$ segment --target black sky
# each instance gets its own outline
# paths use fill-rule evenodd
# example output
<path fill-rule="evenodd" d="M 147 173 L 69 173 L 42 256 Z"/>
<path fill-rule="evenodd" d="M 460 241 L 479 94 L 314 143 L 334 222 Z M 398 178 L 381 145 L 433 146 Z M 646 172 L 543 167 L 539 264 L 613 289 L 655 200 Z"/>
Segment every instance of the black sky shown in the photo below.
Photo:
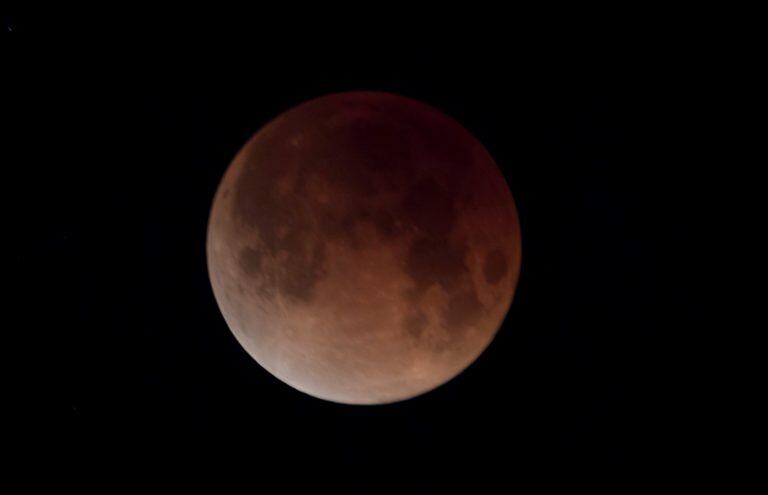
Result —
<path fill-rule="evenodd" d="M 25 465 L 62 468 L 68 478 L 91 479 L 97 473 L 140 479 L 178 464 L 204 470 L 224 460 L 255 477 L 287 471 L 290 478 L 317 471 L 338 482 L 371 477 L 427 488 L 480 481 L 514 486 L 521 479 L 561 481 L 575 475 L 600 478 L 619 473 L 627 480 L 676 471 L 690 459 L 692 422 L 686 405 L 692 385 L 687 353 L 690 329 L 702 323 L 700 296 L 706 290 L 700 268 L 712 262 L 692 235 L 717 216 L 698 188 L 695 166 L 682 151 L 691 137 L 683 121 L 690 118 L 690 89 L 684 59 L 675 51 L 648 50 L 644 43 L 575 45 L 570 41 L 495 29 L 491 37 L 478 25 L 461 30 L 445 28 L 407 37 L 396 29 L 342 31 L 326 36 L 320 30 L 288 36 L 264 18 L 256 24 L 168 31 L 165 24 L 124 23 L 74 31 L 50 18 L 11 17 L 3 34 L 6 138 L 3 153 L 8 218 L 13 229 L 11 283 L 18 288 L 20 317 L 8 334 L 13 392 L 19 394 L 20 419 L 10 426 L 22 437 L 17 457 Z M 390 91 L 423 100 L 457 119 L 487 147 L 501 168 L 517 201 L 523 234 L 523 269 L 514 303 L 495 341 L 473 366 L 452 382 L 420 398 L 384 407 L 354 407 L 322 402 L 287 387 L 258 366 L 234 340 L 218 310 L 207 279 L 204 246 L 208 210 L 220 177 L 244 141 L 277 114 L 309 98 L 332 92 L 361 89 Z"/>

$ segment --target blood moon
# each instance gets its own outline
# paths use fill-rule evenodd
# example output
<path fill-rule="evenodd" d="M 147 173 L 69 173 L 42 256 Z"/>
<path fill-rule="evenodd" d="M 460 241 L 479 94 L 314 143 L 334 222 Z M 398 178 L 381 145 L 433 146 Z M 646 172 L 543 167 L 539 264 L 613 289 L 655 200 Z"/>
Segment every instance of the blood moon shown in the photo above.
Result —
<path fill-rule="evenodd" d="M 493 339 L 510 305 L 517 282 L 521 257 L 519 222 L 512 195 L 491 156 L 473 136 L 453 119 L 418 101 L 386 93 L 350 92 L 316 98 L 283 113 L 256 133 L 242 148 L 224 175 L 214 198 L 208 227 L 207 244 L 208 267 L 214 294 L 224 317 L 238 341 L 255 360 L 276 377 L 299 390 L 321 399 L 350 404 L 382 404 L 411 398 L 445 383 L 471 364 Z"/>

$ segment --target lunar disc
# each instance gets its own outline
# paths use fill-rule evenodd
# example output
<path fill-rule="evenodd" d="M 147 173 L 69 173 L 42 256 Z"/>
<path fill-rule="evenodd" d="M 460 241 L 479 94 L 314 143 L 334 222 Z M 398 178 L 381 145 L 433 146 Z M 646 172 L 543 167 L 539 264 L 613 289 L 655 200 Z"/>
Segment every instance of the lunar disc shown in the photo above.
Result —
<path fill-rule="evenodd" d="M 518 216 L 509 187 L 493 159 L 478 140 L 452 118 L 421 102 L 392 94 L 369 92 L 349 92 L 320 97 L 286 111 L 258 131 L 242 148 L 225 173 L 214 198 L 207 233 L 208 268 L 214 294 L 228 326 L 245 350 L 266 370 L 294 388 L 321 399 L 350 404 L 382 404 L 411 398 L 445 383 L 474 362 L 495 336 L 511 304 L 520 269 L 521 247 Z"/>

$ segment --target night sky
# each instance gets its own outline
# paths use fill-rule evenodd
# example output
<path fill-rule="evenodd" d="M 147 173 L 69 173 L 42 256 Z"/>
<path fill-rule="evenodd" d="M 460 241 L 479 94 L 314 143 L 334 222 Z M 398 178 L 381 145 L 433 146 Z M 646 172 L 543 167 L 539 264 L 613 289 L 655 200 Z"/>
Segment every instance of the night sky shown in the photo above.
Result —
<path fill-rule="evenodd" d="M 684 413 L 689 387 L 683 334 L 699 322 L 700 266 L 710 263 L 708 254 L 693 250 L 692 230 L 715 218 L 697 190 L 693 167 L 678 154 L 686 91 L 677 57 L 649 57 L 641 46 L 589 48 L 535 36 L 441 30 L 409 38 L 355 30 L 355 37 L 322 36 L 322 29 L 286 40 L 262 18 L 252 36 L 246 22 L 223 37 L 197 28 L 169 35 L 163 26 L 120 25 L 119 36 L 109 26 L 72 33 L 52 19 L 17 18 L 3 26 L 6 139 L 3 152 L 6 216 L 13 230 L 10 286 L 17 287 L 19 318 L 6 338 L 20 419 L 10 425 L 21 438 L 16 459 L 35 470 L 52 468 L 68 479 L 87 480 L 97 475 L 142 480 L 175 469 L 204 473 L 222 464 L 252 480 L 287 473 L 283 479 L 308 483 L 315 471 L 340 486 L 367 479 L 422 488 L 498 483 L 512 489 L 525 478 L 546 484 L 580 477 L 620 476 L 627 481 L 677 470 L 687 459 L 691 419 Z M 401 403 L 372 407 L 347 406 L 314 399 L 281 383 L 252 360 L 231 335 L 214 300 L 206 269 L 205 238 L 209 210 L 218 182 L 236 152 L 256 130 L 283 111 L 312 97 L 344 90 L 385 90 L 421 100 L 457 119 L 489 149 L 505 176 L 519 209 L 523 247 L 522 272 L 513 304 L 493 344 L 465 373 L 431 393 Z"/>

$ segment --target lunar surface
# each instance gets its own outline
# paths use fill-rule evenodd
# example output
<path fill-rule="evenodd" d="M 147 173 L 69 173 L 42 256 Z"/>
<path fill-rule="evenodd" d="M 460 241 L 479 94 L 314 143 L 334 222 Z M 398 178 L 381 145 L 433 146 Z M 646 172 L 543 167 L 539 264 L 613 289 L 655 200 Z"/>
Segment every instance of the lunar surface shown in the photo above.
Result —
<path fill-rule="evenodd" d="M 491 156 L 469 132 L 448 116 L 415 100 L 385 93 L 351 92 L 317 98 L 285 112 L 256 133 L 237 155 L 223 177 L 215 196 L 208 226 L 207 251 L 209 272 L 214 294 L 225 319 L 240 344 L 266 370 L 294 388 L 321 399 L 348 404 L 383 404 L 411 398 L 445 383 L 470 365 L 493 340 L 510 306 L 518 278 L 521 250 L 518 216 L 510 190 Z"/>

